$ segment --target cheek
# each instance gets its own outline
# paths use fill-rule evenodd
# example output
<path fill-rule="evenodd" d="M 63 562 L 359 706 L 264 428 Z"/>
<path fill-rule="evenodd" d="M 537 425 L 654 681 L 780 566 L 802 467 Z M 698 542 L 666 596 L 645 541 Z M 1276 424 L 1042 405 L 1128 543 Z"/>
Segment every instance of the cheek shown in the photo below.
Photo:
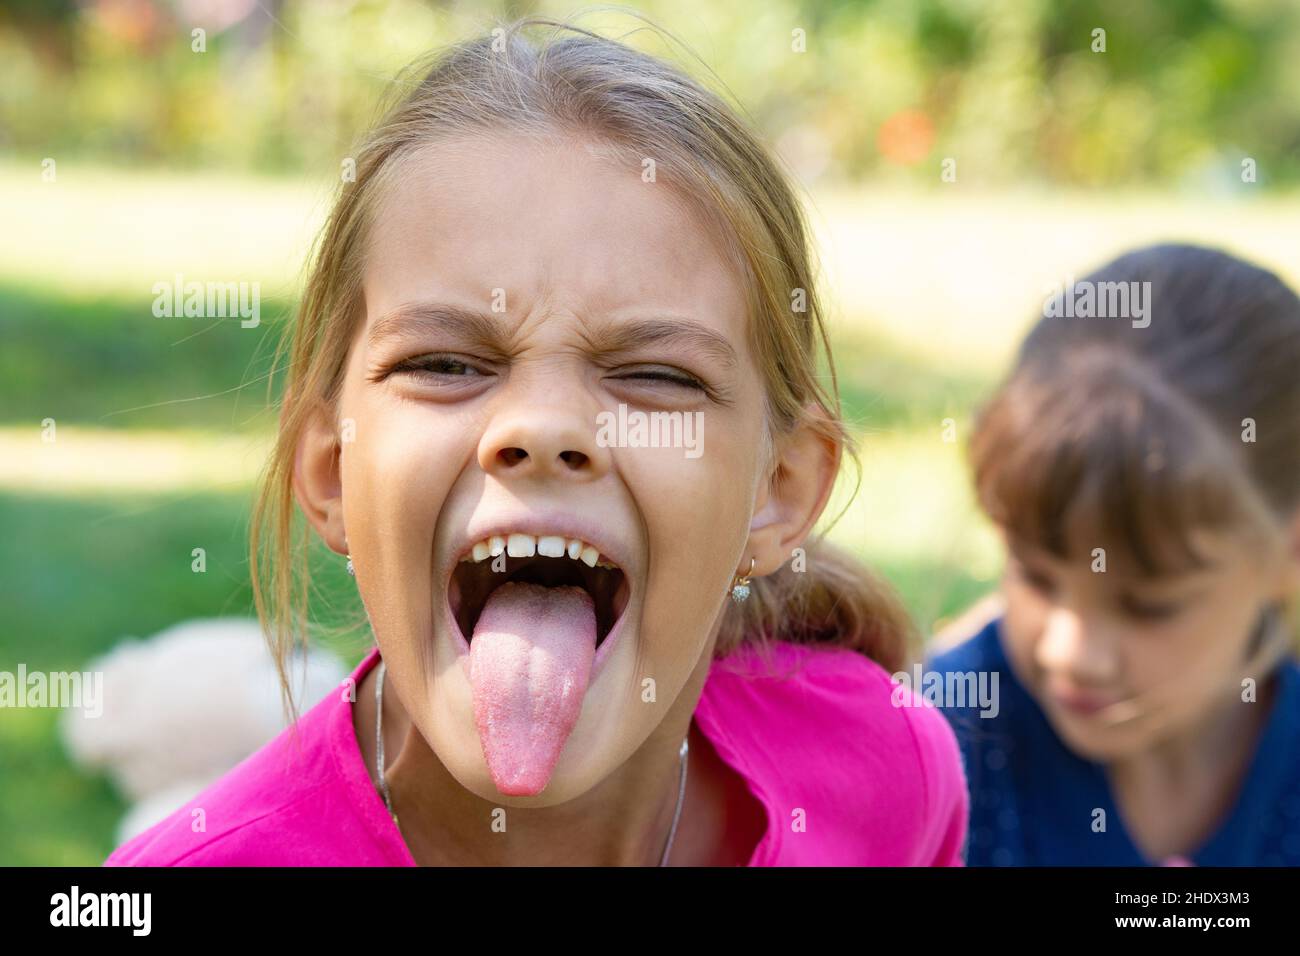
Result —
<path fill-rule="evenodd" d="M 1177 657 L 1202 669 L 1213 668 L 1227 674 L 1242 663 L 1249 652 L 1257 623 L 1259 610 L 1254 604 L 1240 601 L 1233 595 L 1223 593 L 1184 612 L 1181 622 L 1170 637 L 1169 643 L 1178 646 Z M 1170 661 L 1172 666 L 1178 666 L 1176 661 Z"/>
<path fill-rule="evenodd" d="M 728 562 L 737 557 L 748 528 L 753 502 L 760 441 L 753 422 L 736 420 L 736 416 L 711 409 L 700 416 L 696 449 L 628 447 L 615 450 L 616 467 L 645 522 L 649 542 L 662 553 L 651 556 L 688 570 L 697 561 L 725 555 Z"/>
<path fill-rule="evenodd" d="M 643 619 L 647 655 L 666 658 L 683 649 L 699 651 L 711 635 L 711 625 L 723 605 L 749 531 L 756 466 L 755 445 L 742 440 L 726 441 L 716 431 L 710 437 L 708 429 L 700 458 L 686 459 L 681 449 L 622 449 L 618 452 L 620 469 L 644 521 L 650 546 L 645 612 Z M 679 659 L 693 662 L 695 654 L 684 654 Z"/>
<path fill-rule="evenodd" d="M 344 518 L 354 559 L 367 565 L 366 583 L 372 588 L 417 587 L 426 599 L 432 571 L 433 538 L 438 516 L 464 459 L 455 446 L 464 430 L 429 422 L 429 414 L 415 406 L 394 406 L 362 410 L 356 418 L 355 439 L 343 446 L 341 469 L 344 493 Z"/>
<path fill-rule="evenodd" d="M 1035 673 L 1034 654 L 1037 643 L 1044 631 L 1052 605 L 1042 594 L 1014 576 L 1008 575 L 1003 584 L 1003 590 L 1006 606 L 1002 629 L 1006 653 L 1014 666 L 1023 676 Z"/>

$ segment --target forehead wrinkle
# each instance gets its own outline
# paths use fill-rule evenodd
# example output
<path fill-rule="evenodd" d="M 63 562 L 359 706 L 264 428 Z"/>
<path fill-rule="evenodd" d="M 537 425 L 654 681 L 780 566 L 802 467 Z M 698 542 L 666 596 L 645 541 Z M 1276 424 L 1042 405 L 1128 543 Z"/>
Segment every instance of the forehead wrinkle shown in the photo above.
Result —
<path fill-rule="evenodd" d="M 387 338 L 415 337 L 432 332 L 449 332 L 461 338 L 497 347 L 502 345 L 505 331 L 497 320 L 482 311 L 438 302 L 406 303 L 386 312 L 373 323 L 367 338 L 368 345 L 372 348 Z"/>
<path fill-rule="evenodd" d="M 579 334 L 591 355 L 625 353 L 656 344 L 675 345 L 687 351 L 705 354 L 729 370 L 739 364 L 736 352 L 724 335 L 692 321 L 678 318 L 649 317 L 617 322 L 580 323 Z M 368 336 L 368 345 L 372 348 L 385 339 L 396 337 L 414 337 L 431 332 L 443 332 L 505 353 L 508 338 L 514 338 L 519 330 L 507 330 L 499 319 L 481 311 L 447 304 L 426 302 L 405 304 L 389 311 L 374 321 Z"/>
<path fill-rule="evenodd" d="M 645 317 L 618 323 L 604 322 L 593 328 L 587 337 L 594 351 L 611 353 L 628 352 L 656 344 L 676 345 L 687 351 L 706 355 L 727 369 L 734 369 L 738 363 L 737 352 L 723 334 L 687 319 L 662 317 Z"/>

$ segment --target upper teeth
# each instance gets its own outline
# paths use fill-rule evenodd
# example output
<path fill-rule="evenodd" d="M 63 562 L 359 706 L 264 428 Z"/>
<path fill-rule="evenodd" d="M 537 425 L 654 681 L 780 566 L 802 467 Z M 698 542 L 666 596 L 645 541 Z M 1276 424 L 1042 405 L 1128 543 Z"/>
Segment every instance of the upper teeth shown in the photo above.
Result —
<path fill-rule="evenodd" d="M 615 569 L 616 565 L 601 557 L 599 550 L 579 539 L 553 535 L 534 536 L 529 534 L 511 533 L 507 536 L 494 535 L 474 544 L 470 553 L 460 560 L 477 562 L 506 553 L 509 557 L 531 557 L 537 554 L 550 557 L 562 557 L 567 554 L 569 558 L 581 560 L 589 566 Z"/>

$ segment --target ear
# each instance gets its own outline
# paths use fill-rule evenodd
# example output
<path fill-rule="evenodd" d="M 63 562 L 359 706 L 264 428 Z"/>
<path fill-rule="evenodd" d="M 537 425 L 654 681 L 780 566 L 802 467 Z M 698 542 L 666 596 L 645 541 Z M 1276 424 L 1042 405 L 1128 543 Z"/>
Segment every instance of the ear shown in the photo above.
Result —
<path fill-rule="evenodd" d="M 296 498 L 307 519 L 328 546 L 337 553 L 346 554 L 348 550 L 343 518 L 340 470 L 340 442 L 330 414 L 324 407 L 317 406 L 307 419 L 300 434 L 295 454 L 293 485 Z"/>
<path fill-rule="evenodd" d="M 830 496 L 843 453 L 840 444 L 818 432 L 811 422 L 826 420 L 826 412 L 815 402 L 806 406 L 807 416 L 791 434 L 783 437 L 775 451 L 775 464 L 770 480 L 765 483 L 757 503 L 746 553 L 756 558 L 753 573 L 757 575 L 773 573 L 791 557 L 793 550 L 805 541 L 819 518 Z M 750 573 L 747 558 L 737 573 L 742 575 Z"/>

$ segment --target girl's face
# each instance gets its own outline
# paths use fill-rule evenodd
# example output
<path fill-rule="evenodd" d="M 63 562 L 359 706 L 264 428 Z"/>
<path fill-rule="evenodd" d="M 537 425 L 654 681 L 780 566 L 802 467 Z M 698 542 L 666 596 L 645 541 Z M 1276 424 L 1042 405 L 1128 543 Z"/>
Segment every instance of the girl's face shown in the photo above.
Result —
<path fill-rule="evenodd" d="M 744 288 L 703 225 L 664 183 L 643 181 L 641 165 L 619 166 L 578 140 L 545 142 L 503 137 L 461 140 L 421 150 L 403 161 L 376 212 L 364 277 L 365 314 L 348 357 L 336 418 L 304 442 L 299 498 L 332 548 L 351 553 L 360 590 L 395 690 L 416 728 L 456 780 L 482 798 L 526 807 L 558 804 L 588 790 L 636 751 L 708 661 L 732 577 L 758 555 L 756 574 L 773 570 L 820 511 L 817 481 L 770 495 L 760 459 L 764 444 L 763 385 L 749 346 Z M 502 631 L 526 619 L 528 635 L 496 636 L 492 655 L 472 659 L 468 644 L 489 591 L 528 563 L 509 555 L 503 567 L 460 561 L 477 542 L 514 533 L 563 538 L 565 556 L 536 558 L 525 580 L 579 584 L 593 592 L 599 647 L 591 664 L 574 606 L 513 604 L 496 617 Z M 499 755 L 503 767 L 532 730 L 575 701 L 580 710 L 553 768 L 509 788 L 484 757 L 489 724 L 514 721 Z M 619 407 L 628 421 L 668 412 L 688 427 L 675 447 L 650 447 L 633 437 L 619 445 Z M 570 558 L 566 550 L 574 538 L 594 547 L 618 572 Z"/>
<path fill-rule="evenodd" d="M 1242 672 L 1261 613 L 1276 595 L 1278 581 L 1239 538 L 1207 535 L 1202 540 L 1202 553 L 1214 556 L 1216 564 L 1209 570 L 1155 578 L 1141 577 L 1109 551 L 1105 571 L 1093 570 L 1094 558 L 1068 562 L 1008 538 L 1008 563 L 1003 585 L 1007 607 L 1004 628 L 1009 660 L 1065 743 L 1081 755 L 1102 762 L 1133 755 L 1182 732 L 1187 732 L 1242 690 L 1240 678 L 1249 676 L 1259 681 L 1266 675 Z"/>

